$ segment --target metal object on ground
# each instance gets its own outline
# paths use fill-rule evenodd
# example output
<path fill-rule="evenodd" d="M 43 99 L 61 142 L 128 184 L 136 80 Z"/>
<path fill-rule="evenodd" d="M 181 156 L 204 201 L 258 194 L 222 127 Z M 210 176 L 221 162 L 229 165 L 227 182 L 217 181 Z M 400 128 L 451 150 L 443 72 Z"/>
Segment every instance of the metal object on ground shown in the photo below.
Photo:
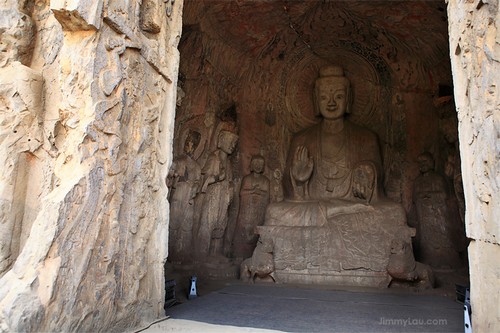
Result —
<path fill-rule="evenodd" d="M 190 291 L 188 297 L 188 299 L 193 299 L 197 297 L 196 284 L 197 278 L 196 276 L 192 276 L 190 280 L 191 281 L 190 286 Z"/>
<path fill-rule="evenodd" d="M 471 313 L 470 294 L 469 288 L 467 288 L 466 291 L 465 295 L 464 308 L 464 332 L 467 333 L 472 333 L 471 317 Z"/>

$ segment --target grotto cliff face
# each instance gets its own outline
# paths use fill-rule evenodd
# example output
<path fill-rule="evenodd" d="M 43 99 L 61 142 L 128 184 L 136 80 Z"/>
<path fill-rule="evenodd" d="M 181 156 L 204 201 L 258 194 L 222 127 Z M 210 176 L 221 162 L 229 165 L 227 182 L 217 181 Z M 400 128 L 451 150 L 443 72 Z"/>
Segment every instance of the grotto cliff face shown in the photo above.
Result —
<path fill-rule="evenodd" d="M 450 1 L 448 9 L 450 20 L 450 55 L 452 63 L 455 86 L 455 95 L 459 120 L 460 148 L 462 155 L 462 160 L 465 198 L 467 203 L 466 218 L 467 236 L 472 239 L 469 248 L 472 315 L 473 330 L 479 332 L 492 332 L 500 330 L 500 311 L 497 300 L 500 296 L 500 267 L 498 259 L 500 255 L 500 225 L 498 218 L 500 211 L 500 205 L 497 199 L 500 188 L 499 176 L 500 160 L 500 103 L 498 87 L 498 74 L 500 70 L 500 35 L 498 31 L 500 23 L 499 1 L 478 1 L 472 2 Z"/>
<path fill-rule="evenodd" d="M 181 27 L 182 1 L 38 1 L 34 2 L 3 0 L 0 4 L 0 48 L 0 107 L 2 114 L 0 129 L 0 154 L 5 164 L 0 181 L 0 331 L 122 331 L 163 315 L 164 282 L 163 267 L 167 255 L 168 221 L 167 188 L 164 181 L 170 166 L 179 54 L 177 50 Z"/>

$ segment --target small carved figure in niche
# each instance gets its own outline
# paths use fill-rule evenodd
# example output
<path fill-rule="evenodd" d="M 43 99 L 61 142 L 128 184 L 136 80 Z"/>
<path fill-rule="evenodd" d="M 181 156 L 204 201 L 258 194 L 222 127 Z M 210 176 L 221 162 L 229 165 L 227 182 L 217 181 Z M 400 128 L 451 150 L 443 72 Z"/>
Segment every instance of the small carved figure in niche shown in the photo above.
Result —
<path fill-rule="evenodd" d="M 228 131 L 223 130 L 218 134 L 217 149 L 211 154 L 202 170 L 203 182 L 201 191 L 205 194 L 202 205 L 199 227 L 197 233 L 197 242 L 199 254 L 203 257 L 208 255 L 212 256 L 223 257 L 223 243 L 224 235 L 228 222 L 228 209 L 233 200 L 233 179 L 231 162 L 227 156 L 232 154 L 237 144 L 238 136 Z"/>
<path fill-rule="evenodd" d="M 417 240 L 419 257 L 421 261 L 435 267 L 459 267 L 461 262 L 453 244 L 453 228 L 450 218 L 447 205 L 448 194 L 445 179 L 440 175 L 434 171 L 434 161 L 433 157 L 430 153 L 426 152 L 419 155 L 417 159 L 419 165 L 420 175 L 415 179 L 413 193 L 413 202 L 415 206 L 417 217 Z"/>
<path fill-rule="evenodd" d="M 417 283 L 418 289 L 426 289 L 433 288 L 435 283 L 433 271 L 429 266 L 416 261 L 415 261 L 412 247 L 410 242 L 402 238 L 398 238 L 393 240 L 391 244 L 391 251 L 387 268 L 388 273 L 393 279 Z"/>
<path fill-rule="evenodd" d="M 245 259 L 240 266 L 240 279 L 246 282 L 254 282 L 256 277 L 262 280 L 269 280 L 269 278 L 275 283 L 274 266 L 274 257 L 273 259 L 274 244 L 272 238 L 266 237 L 261 237 L 258 241 L 255 250 L 250 258 Z"/>
<path fill-rule="evenodd" d="M 186 94 L 180 85 L 178 85 L 177 88 L 177 92 L 176 105 L 177 107 L 181 107 L 182 106 L 182 102 L 186 95 Z"/>
<path fill-rule="evenodd" d="M 172 262 L 185 262 L 191 259 L 193 243 L 193 225 L 195 213 L 195 208 L 194 199 L 200 190 L 201 180 L 201 168 L 197 162 L 193 159 L 193 155 L 200 141 L 201 136 L 199 132 L 193 131 L 189 131 L 185 141 L 184 150 L 184 154 L 174 161 L 170 170 L 167 180 L 167 185 L 170 189 L 170 214 L 169 237 L 169 260 Z"/>
<path fill-rule="evenodd" d="M 255 227 L 263 224 L 264 222 L 266 208 L 269 202 L 269 191 L 270 183 L 268 178 L 263 174 L 265 167 L 265 161 L 262 156 L 258 155 L 252 157 L 250 168 L 251 173 L 243 178 L 241 186 L 240 195 L 239 210 L 233 242 L 234 250 L 234 256 L 238 258 L 246 258 L 250 257 L 257 243 L 258 236 L 255 233 Z"/>
<path fill-rule="evenodd" d="M 273 182 L 273 190 L 272 194 L 273 196 L 272 201 L 275 202 L 279 202 L 283 201 L 283 194 L 282 177 L 282 173 L 279 169 L 275 169 L 273 173 L 272 184 Z"/>

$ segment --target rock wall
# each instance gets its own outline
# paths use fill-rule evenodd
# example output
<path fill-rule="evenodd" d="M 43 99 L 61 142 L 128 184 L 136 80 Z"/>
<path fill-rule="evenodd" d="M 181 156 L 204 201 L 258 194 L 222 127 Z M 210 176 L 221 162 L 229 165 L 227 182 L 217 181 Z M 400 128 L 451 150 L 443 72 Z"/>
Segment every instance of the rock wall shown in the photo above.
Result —
<path fill-rule="evenodd" d="M 498 1 L 449 1 L 448 7 L 450 40 L 450 54 L 452 62 L 456 102 L 459 121 L 460 149 L 462 156 L 463 181 L 467 207 L 466 214 L 467 236 L 472 239 L 469 249 L 471 285 L 472 318 L 473 330 L 479 332 L 491 332 L 500 331 L 500 309 L 497 302 L 500 297 L 500 267 L 498 259 L 500 255 L 500 224 L 498 218 L 500 211 L 498 196 L 500 189 L 499 171 L 500 167 L 500 103 L 498 89 L 498 74 L 500 70 L 500 35 L 498 31 L 500 20 Z"/>
<path fill-rule="evenodd" d="M 0 155 L 7 163 L 0 179 L 0 331 L 124 331 L 163 315 L 164 287 L 163 266 L 167 256 L 168 212 L 166 177 L 170 166 L 179 57 L 177 47 L 181 32 L 182 1 L 86 1 L 24 1 L 2 0 L 0 4 L 1 43 L 0 76 L 0 108 L 2 115 L 0 130 Z"/>

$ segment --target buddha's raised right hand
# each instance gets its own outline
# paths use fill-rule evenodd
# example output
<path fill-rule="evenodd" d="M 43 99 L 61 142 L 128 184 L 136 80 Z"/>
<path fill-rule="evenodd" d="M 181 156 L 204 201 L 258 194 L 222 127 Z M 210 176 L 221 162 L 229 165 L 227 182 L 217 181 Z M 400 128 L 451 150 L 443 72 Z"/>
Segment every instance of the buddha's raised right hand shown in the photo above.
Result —
<path fill-rule="evenodd" d="M 308 149 L 304 146 L 301 145 L 296 148 L 292 162 L 291 173 L 292 179 L 298 182 L 303 183 L 308 181 L 311 177 L 314 165 L 313 159 L 309 155 Z"/>

